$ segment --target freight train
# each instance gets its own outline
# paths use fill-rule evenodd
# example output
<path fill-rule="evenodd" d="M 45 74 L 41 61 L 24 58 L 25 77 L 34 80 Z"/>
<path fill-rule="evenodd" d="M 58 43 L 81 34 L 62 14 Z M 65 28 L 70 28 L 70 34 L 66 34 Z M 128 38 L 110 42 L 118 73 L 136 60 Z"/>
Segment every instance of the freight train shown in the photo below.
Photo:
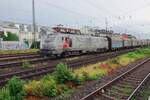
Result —
<path fill-rule="evenodd" d="M 83 35 L 81 34 L 80 30 L 68 28 L 60 27 L 54 27 L 53 30 L 54 30 L 53 32 L 42 37 L 40 46 L 41 50 L 41 54 L 48 55 L 60 56 L 71 55 L 76 55 L 89 52 L 102 52 L 111 50 L 115 50 L 127 48 L 131 48 L 143 46 L 147 46 L 150 45 L 150 41 L 148 40 L 140 40 L 133 38 L 114 37 L 113 36 L 109 37 L 110 36 L 97 37 L 99 36 Z"/>

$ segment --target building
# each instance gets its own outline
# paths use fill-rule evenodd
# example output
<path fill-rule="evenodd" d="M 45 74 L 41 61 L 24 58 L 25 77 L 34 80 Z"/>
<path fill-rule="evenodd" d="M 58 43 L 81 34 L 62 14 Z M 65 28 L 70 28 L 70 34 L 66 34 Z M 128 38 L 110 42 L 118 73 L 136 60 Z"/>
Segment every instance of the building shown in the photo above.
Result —
<path fill-rule="evenodd" d="M 95 27 L 85 26 L 80 29 L 82 34 L 90 35 L 97 36 L 110 36 L 111 37 L 114 32 L 112 30 L 108 30 L 102 29 L 98 27 Z"/>
<path fill-rule="evenodd" d="M 81 28 L 80 27 L 81 34 L 86 35 L 95 35 L 95 33 L 93 32 L 91 27 L 89 26 L 85 26 Z"/>
<path fill-rule="evenodd" d="M 25 40 L 29 42 L 29 44 L 32 44 L 34 37 L 32 24 L 17 23 L 13 22 L 5 21 L 0 21 L 0 29 L 1 33 L 7 34 L 5 33 L 9 32 L 14 33 L 17 35 L 18 35 L 19 39 L 21 42 Z M 46 33 L 50 32 L 50 28 L 47 26 L 43 26 L 37 25 L 36 28 L 35 39 L 36 41 L 40 41 L 40 39 L 43 34 L 48 34 Z"/>

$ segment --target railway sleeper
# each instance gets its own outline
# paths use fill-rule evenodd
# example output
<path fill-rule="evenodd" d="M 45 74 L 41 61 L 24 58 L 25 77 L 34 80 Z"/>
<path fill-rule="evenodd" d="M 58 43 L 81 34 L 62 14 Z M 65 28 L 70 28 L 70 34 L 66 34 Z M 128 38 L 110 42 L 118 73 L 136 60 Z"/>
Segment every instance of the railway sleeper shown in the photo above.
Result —
<path fill-rule="evenodd" d="M 141 81 L 134 80 L 128 79 L 124 79 L 121 81 L 126 82 L 136 84 L 140 84 Z"/>
<path fill-rule="evenodd" d="M 116 99 L 108 95 L 104 94 L 102 94 L 98 92 L 98 93 L 95 94 L 91 97 L 85 100 L 114 100 Z"/>
<path fill-rule="evenodd" d="M 120 94 L 125 93 L 123 94 L 128 95 L 132 90 L 132 89 L 128 87 L 124 87 L 120 88 L 115 85 L 115 87 L 112 87 L 111 90 L 113 92 L 122 93 Z"/>
<path fill-rule="evenodd" d="M 144 76 L 148 73 L 145 73 L 145 75 L 135 75 L 137 76 L 134 75 L 128 76 L 133 79 L 138 79 L 136 78 L 141 79 L 143 80 L 143 76 Z"/>
<path fill-rule="evenodd" d="M 137 78 L 127 77 L 126 79 L 130 80 L 139 81 L 141 82 L 143 79 L 144 78 Z"/>
<path fill-rule="evenodd" d="M 118 83 L 116 86 L 120 88 L 125 88 L 130 87 L 128 88 L 134 89 L 134 87 L 126 84 L 122 84 Z"/>
<path fill-rule="evenodd" d="M 50 70 L 46 70 L 38 71 L 39 72 L 28 74 L 20 77 L 24 79 L 25 78 L 30 78 L 32 76 L 37 76 L 47 74 L 48 72 L 52 72 L 54 70 L 52 69 L 48 69 Z"/>
<path fill-rule="evenodd" d="M 130 86 L 136 87 L 140 84 L 135 83 L 137 84 L 133 84 L 128 82 L 123 81 L 119 81 L 118 84 L 122 84 Z"/>
<path fill-rule="evenodd" d="M 122 99 L 121 98 L 123 99 L 128 97 L 128 94 L 121 93 L 117 91 L 109 90 L 108 89 L 105 93 L 105 94 L 111 96 L 109 97 L 117 98 L 114 100 L 118 99 Z"/>
<path fill-rule="evenodd" d="M 94 99 L 95 100 L 115 100 L 116 98 L 110 96 L 105 94 L 99 94 L 97 97 L 97 99 Z M 90 99 L 92 100 L 94 100 L 92 99 Z M 96 97 L 95 97 L 95 98 L 96 98 Z"/>

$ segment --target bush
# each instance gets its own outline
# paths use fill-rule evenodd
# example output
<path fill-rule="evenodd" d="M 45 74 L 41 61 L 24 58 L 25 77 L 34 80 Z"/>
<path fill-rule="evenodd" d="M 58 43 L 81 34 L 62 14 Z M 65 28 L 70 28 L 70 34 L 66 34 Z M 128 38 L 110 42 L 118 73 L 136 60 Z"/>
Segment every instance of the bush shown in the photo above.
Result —
<path fill-rule="evenodd" d="M 57 93 L 56 82 L 52 79 L 49 81 L 43 81 L 43 92 L 44 96 L 47 96 L 52 97 L 57 95 Z"/>
<path fill-rule="evenodd" d="M 137 56 L 133 53 L 135 52 L 131 52 L 126 55 L 130 58 L 135 58 Z"/>
<path fill-rule="evenodd" d="M 56 78 L 59 83 L 65 83 L 69 81 L 72 81 L 73 79 L 73 74 L 72 70 L 69 69 L 66 64 L 61 63 L 57 65 L 56 68 L 55 74 Z"/>
<path fill-rule="evenodd" d="M 136 52 L 139 54 L 143 54 L 142 50 L 140 49 L 139 48 Z"/>
<path fill-rule="evenodd" d="M 11 97 L 10 97 L 8 88 L 5 87 L 1 89 L 0 92 L 0 100 L 11 100 Z"/>
<path fill-rule="evenodd" d="M 119 57 L 118 57 L 108 60 L 108 63 L 113 64 L 119 64 L 118 60 L 119 62 Z"/>
<path fill-rule="evenodd" d="M 85 81 L 83 77 L 82 79 L 78 76 L 80 75 L 74 75 L 73 81 L 76 85 L 80 85 Z"/>
<path fill-rule="evenodd" d="M 59 96 L 56 97 L 56 99 L 61 100 L 66 100 L 64 99 L 71 96 L 71 95 L 74 91 L 74 90 L 63 84 L 60 85 L 59 86 L 58 84 L 57 89 Z"/>
<path fill-rule="evenodd" d="M 88 72 L 83 71 L 82 74 L 85 81 L 91 80 L 90 79 L 90 77 Z"/>
<path fill-rule="evenodd" d="M 147 49 L 143 49 L 143 53 L 147 55 L 149 55 L 150 53 L 150 49 L 146 48 Z"/>
<path fill-rule="evenodd" d="M 45 84 L 43 84 L 43 90 L 44 88 L 43 92 L 44 90 L 44 95 L 47 96 L 51 96 L 52 97 L 57 95 L 56 83 L 55 78 L 55 77 L 50 75 L 46 75 L 46 77 L 45 75 L 41 81 Z"/>
<path fill-rule="evenodd" d="M 11 100 L 23 100 L 23 98 L 26 94 L 25 90 L 24 89 L 24 83 L 21 79 L 20 81 L 20 78 L 19 78 L 15 76 L 16 77 L 11 78 L 8 83 L 8 87 L 10 96 L 11 96 Z"/>
<path fill-rule="evenodd" d="M 42 79 L 42 80 L 47 81 L 55 80 L 55 77 L 50 74 L 45 75 Z"/>
<path fill-rule="evenodd" d="M 29 95 L 34 95 L 35 96 L 42 97 L 43 95 L 43 89 L 42 84 L 44 84 L 40 82 L 42 81 L 36 81 L 34 80 L 32 81 L 28 84 L 26 86 L 26 90 Z"/>
<path fill-rule="evenodd" d="M 27 93 L 30 95 L 32 95 L 40 97 L 47 96 L 52 97 L 57 95 L 57 91 L 55 79 L 54 81 L 53 77 L 49 76 L 45 76 L 47 77 L 43 77 L 45 78 L 39 81 L 36 81 L 34 80 L 28 84 L 26 86 Z"/>

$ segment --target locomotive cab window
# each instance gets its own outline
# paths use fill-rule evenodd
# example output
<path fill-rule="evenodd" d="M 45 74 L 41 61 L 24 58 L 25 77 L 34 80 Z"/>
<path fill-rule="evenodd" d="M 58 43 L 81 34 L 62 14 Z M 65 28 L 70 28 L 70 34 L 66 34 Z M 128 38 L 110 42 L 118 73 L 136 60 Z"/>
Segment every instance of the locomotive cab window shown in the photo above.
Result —
<path fill-rule="evenodd" d="M 72 40 L 68 37 L 63 37 L 63 39 L 62 37 L 63 41 L 69 45 L 69 47 L 72 47 Z"/>

